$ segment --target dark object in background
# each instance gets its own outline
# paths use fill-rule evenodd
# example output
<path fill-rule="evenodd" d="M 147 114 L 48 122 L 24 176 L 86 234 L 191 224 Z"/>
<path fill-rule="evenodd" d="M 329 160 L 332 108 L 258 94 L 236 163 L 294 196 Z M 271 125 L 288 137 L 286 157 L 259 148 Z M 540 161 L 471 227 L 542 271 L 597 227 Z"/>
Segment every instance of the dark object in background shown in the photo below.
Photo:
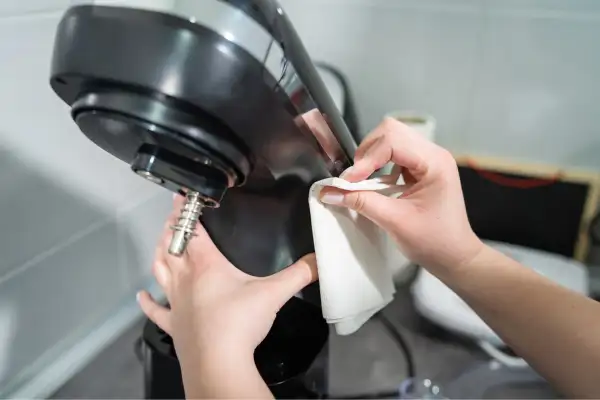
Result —
<path fill-rule="evenodd" d="M 327 343 L 329 328 L 322 316 L 319 308 L 295 297 L 286 303 L 277 315 L 274 325 L 267 337 L 255 352 L 255 360 L 258 370 L 276 398 L 301 398 L 305 399 L 316 398 L 326 391 L 327 383 L 322 380 L 326 375 L 327 364 L 317 364 L 322 358 L 316 357 L 322 352 L 327 351 Z M 141 353 L 145 373 L 144 375 L 146 399 L 185 399 L 179 364 L 171 338 L 154 324 L 148 320 L 144 329 Z M 235 385 L 235 376 L 231 380 Z"/>
<path fill-rule="evenodd" d="M 586 178 L 579 176 L 575 180 L 567 172 L 556 175 L 548 175 L 546 181 L 539 179 L 540 174 L 531 169 L 524 168 L 522 173 L 509 172 L 501 166 L 485 165 L 478 163 L 474 165 L 459 159 L 459 169 L 469 220 L 476 234 L 484 239 L 508 243 L 545 251 L 584 261 L 587 251 L 587 234 L 586 227 L 594 211 L 597 198 L 597 179 L 593 174 Z"/>

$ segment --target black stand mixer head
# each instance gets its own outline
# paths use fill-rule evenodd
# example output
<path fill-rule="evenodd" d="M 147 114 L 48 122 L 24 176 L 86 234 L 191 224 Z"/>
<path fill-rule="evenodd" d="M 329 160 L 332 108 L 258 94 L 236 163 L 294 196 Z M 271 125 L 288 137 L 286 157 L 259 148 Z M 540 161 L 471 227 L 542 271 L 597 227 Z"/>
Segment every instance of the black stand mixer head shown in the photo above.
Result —
<path fill-rule="evenodd" d="M 275 179 L 293 173 L 303 174 L 306 179 L 334 174 L 347 165 L 355 144 L 283 11 L 274 1 L 238 2 L 210 0 L 200 6 L 207 8 L 186 19 L 168 14 L 127 8 L 83 5 L 71 8 L 60 23 L 56 38 L 51 81 L 52 88 L 72 109 L 72 117 L 85 135 L 102 148 L 128 164 L 140 175 L 175 192 L 190 194 L 176 233 L 171 253 L 181 254 L 203 207 L 218 207 L 227 188 L 244 185 L 254 170 L 261 170 L 253 180 Z M 316 108 L 324 123 L 312 130 L 302 121 L 302 114 Z"/>
<path fill-rule="evenodd" d="M 175 255 L 183 255 L 199 218 L 217 246 L 234 265 L 253 276 L 265 276 L 281 270 L 307 253 L 314 251 L 307 202 L 308 190 L 315 181 L 337 175 L 350 165 L 356 143 L 286 15 L 275 0 L 202 0 L 193 14 L 184 16 L 130 8 L 87 5 L 73 6 L 63 17 L 56 35 L 50 84 L 57 95 L 71 107 L 71 115 L 81 131 L 98 146 L 129 165 L 134 172 L 156 184 L 187 197 L 175 230 L 169 251 Z M 296 337 L 277 323 L 263 347 L 281 353 L 282 346 L 271 346 L 269 341 Z M 261 357 L 260 371 L 271 371 L 286 355 L 266 350 Z M 302 293 L 304 300 L 319 305 L 318 291 L 312 287 Z M 316 346 L 304 354 L 319 354 L 325 340 L 305 341 Z M 312 336 L 328 331 L 325 322 L 318 318 Z M 295 305 L 290 315 L 302 316 Z M 204 208 L 218 208 L 214 211 L 201 214 Z"/>

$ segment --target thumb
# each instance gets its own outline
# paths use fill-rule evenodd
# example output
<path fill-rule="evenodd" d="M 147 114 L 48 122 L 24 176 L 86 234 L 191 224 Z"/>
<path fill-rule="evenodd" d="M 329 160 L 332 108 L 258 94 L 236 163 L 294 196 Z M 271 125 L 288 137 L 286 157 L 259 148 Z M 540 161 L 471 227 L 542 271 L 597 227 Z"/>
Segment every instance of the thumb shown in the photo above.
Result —
<path fill-rule="evenodd" d="M 333 188 L 324 188 L 321 193 L 321 203 L 338 206 L 343 206 L 355 211 L 372 221 L 384 229 L 389 231 L 392 227 L 392 214 L 397 214 L 404 205 L 400 200 L 388 197 L 382 194 L 371 191 L 357 191 L 349 192 Z"/>
<path fill-rule="evenodd" d="M 265 293 L 270 293 L 269 298 L 276 301 L 277 311 L 291 298 L 307 286 L 317 280 L 318 275 L 317 270 L 316 257 L 314 253 L 303 257 L 295 263 L 279 272 L 267 278 L 266 281 L 268 287 Z"/>

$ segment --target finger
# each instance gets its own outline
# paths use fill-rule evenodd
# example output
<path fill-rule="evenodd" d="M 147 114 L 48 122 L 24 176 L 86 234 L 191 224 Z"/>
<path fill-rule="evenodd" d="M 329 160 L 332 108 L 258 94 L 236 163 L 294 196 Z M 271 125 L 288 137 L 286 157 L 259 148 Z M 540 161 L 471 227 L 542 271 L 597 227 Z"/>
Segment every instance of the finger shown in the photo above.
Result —
<path fill-rule="evenodd" d="M 344 172 L 341 177 L 351 182 L 357 182 L 366 179 L 376 171 L 376 169 L 369 168 L 367 163 L 362 163 L 360 162 L 378 142 L 385 140 L 386 136 L 398 134 L 394 131 L 395 125 L 386 119 L 375 128 L 361 143 L 355 153 L 354 159 L 355 165 Z M 360 164 L 357 167 L 356 164 Z"/>
<path fill-rule="evenodd" d="M 178 214 L 175 212 L 173 210 L 164 223 L 162 232 L 155 249 L 154 262 L 161 262 L 166 264 L 166 257 L 168 246 L 170 243 L 172 232 L 171 227 L 176 223 Z"/>
<path fill-rule="evenodd" d="M 403 142 L 402 137 L 389 136 L 384 140 L 380 140 L 374 144 L 361 160 L 357 161 L 355 165 L 356 170 L 363 174 L 372 173 L 378 170 L 391 162 L 400 167 L 405 171 L 418 180 L 422 178 L 427 171 L 427 165 L 425 161 L 419 154 L 412 144 L 410 138 Z"/>
<path fill-rule="evenodd" d="M 171 272 L 167 265 L 162 262 L 156 261 L 153 265 L 152 271 L 155 278 L 157 282 L 167 297 L 170 298 L 170 290 L 172 277 Z"/>
<path fill-rule="evenodd" d="M 349 168 L 344 171 L 339 177 L 350 182 L 358 182 L 366 179 L 374 172 L 368 168 L 363 168 L 366 166 L 364 163 L 360 163 L 360 161 L 371 147 L 380 140 L 381 136 L 382 135 L 376 132 L 375 131 L 376 135 L 369 135 L 361 144 L 357 150 L 355 154 L 354 160 L 355 164 Z"/>
<path fill-rule="evenodd" d="M 200 257 L 209 259 L 213 257 L 223 257 L 223 256 L 215 245 L 205 228 L 198 222 L 194 231 L 194 235 L 188 243 L 185 254 L 181 257 L 168 256 L 181 260 L 188 257 L 195 261 Z M 176 224 L 186 201 L 185 197 L 181 195 L 176 195 L 174 198 L 174 207 L 171 222 L 167 225 L 172 226 Z M 172 230 L 170 229 L 165 234 L 164 240 L 163 244 L 164 248 L 168 250 L 173 234 Z M 168 254 L 167 250 L 164 254 Z"/>
<path fill-rule="evenodd" d="M 400 179 L 402 177 L 404 184 L 409 187 L 417 183 L 417 181 L 406 168 L 402 167 L 398 165 L 394 164 L 390 173 L 390 177 L 397 183 Z"/>
<path fill-rule="evenodd" d="M 372 147 L 385 136 L 385 132 L 379 127 L 364 140 L 361 143 L 357 149 L 354 158 L 355 162 L 363 158 Z"/>
<path fill-rule="evenodd" d="M 343 178 L 350 181 L 359 181 L 367 178 L 376 171 L 391 162 L 401 167 L 417 180 L 421 179 L 427 171 L 427 164 L 422 156 L 423 150 L 420 136 L 409 127 L 393 119 L 386 119 L 376 130 L 373 135 L 375 137 L 366 145 L 361 145 L 355 158 L 355 165 L 344 173 Z"/>
<path fill-rule="evenodd" d="M 170 311 L 166 308 L 156 303 L 147 291 L 143 291 L 138 294 L 137 298 L 140 306 L 145 315 L 160 328 L 168 334 L 172 336 L 172 329 L 170 319 Z"/>
<path fill-rule="evenodd" d="M 374 145 L 383 139 L 389 134 L 394 134 L 392 130 L 392 125 L 386 120 L 385 120 L 370 133 L 366 137 L 360 144 L 355 153 L 354 158 L 355 164 L 365 157 L 365 156 Z M 340 177 L 351 182 L 357 182 L 368 178 L 374 171 L 365 170 L 359 167 L 360 168 L 351 167 L 344 172 Z"/>
<path fill-rule="evenodd" d="M 178 212 L 182 209 L 186 199 L 185 196 L 180 193 L 174 193 L 173 198 L 173 211 L 177 211 Z"/>
<path fill-rule="evenodd" d="M 346 207 L 355 211 L 374 222 L 385 230 L 390 231 L 395 223 L 414 206 L 405 201 L 391 198 L 382 194 L 370 191 L 358 191 L 348 192 L 333 188 L 327 188 L 327 190 L 323 189 L 321 200 L 324 204 Z"/>
<path fill-rule="evenodd" d="M 394 122 L 387 118 L 386 118 L 370 133 L 367 136 L 361 143 L 355 153 L 355 161 L 361 160 L 371 147 L 382 138 L 386 138 L 384 137 L 391 134 L 398 134 L 394 131 L 398 128 Z"/>
<path fill-rule="evenodd" d="M 295 263 L 274 275 L 264 279 L 268 287 L 264 293 L 268 293 L 270 301 L 274 301 L 274 305 L 278 310 L 291 298 L 307 286 L 317 280 L 318 274 L 315 253 L 303 257 Z"/>
<path fill-rule="evenodd" d="M 368 160 L 357 160 L 354 165 L 346 170 L 340 177 L 341 178 L 349 182 L 359 182 L 367 179 L 376 171 L 380 168 L 374 168 L 372 163 Z"/>
<path fill-rule="evenodd" d="M 163 228 L 163 232 L 157 248 L 155 257 L 156 261 L 162 262 L 170 269 L 173 267 L 180 267 L 185 263 L 184 257 L 177 257 L 170 254 L 169 249 L 173 236 L 173 227 L 177 224 L 180 212 L 176 209 L 174 209 L 167 219 Z"/>
<path fill-rule="evenodd" d="M 188 257 L 197 265 L 202 265 L 203 263 L 207 265 L 225 257 L 224 256 L 217 247 L 210 236 L 207 231 L 201 223 L 198 223 L 195 229 L 195 235 L 189 243 L 187 249 Z"/>

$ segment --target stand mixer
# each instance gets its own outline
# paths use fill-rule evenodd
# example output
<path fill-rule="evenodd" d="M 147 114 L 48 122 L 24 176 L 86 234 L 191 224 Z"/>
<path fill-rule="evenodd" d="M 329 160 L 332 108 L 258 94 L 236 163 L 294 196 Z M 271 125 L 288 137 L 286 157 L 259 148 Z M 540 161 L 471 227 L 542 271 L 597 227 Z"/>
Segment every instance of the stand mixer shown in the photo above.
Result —
<path fill-rule="evenodd" d="M 85 4 L 72 7 L 63 16 L 56 34 L 50 83 L 54 91 L 71 109 L 71 116 L 84 135 L 101 148 L 129 165 L 133 172 L 166 189 L 186 196 L 169 250 L 175 257 L 183 254 L 200 219 L 219 249 L 238 268 L 255 276 L 268 276 L 286 267 L 313 249 L 307 197 L 311 184 L 317 180 L 338 175 L 350 165 L 357 145 L 283 9 L 275 0 L 203 0 L 192 15 L 180 15 L 133 8 Z M 318 286 L 313 285 L 305 290 L 282 312 L 256 358 L 262 375 L 278 376 L 270 384 L 275 395 L 286 397 L 308 397 L 307 393 L 297 389 L 281 390 L 287 378 L 286 365 L 294 364 L 299 354 L 292 349 L 303 337 L 311 347 L 304 352 L 301 371 L 294 369 L 294 378 L 303 374 L 311 362 L 326 356 L 327 327 L 320 315 Z M 149 322 L 144 335 L 149 349 L 174 359 L 169 338 Z M 159 395 L 148 388 L 146 397 L 178 397 L 178 390 Z M 291 333 L 285 321 L 297 321 Z"/>

